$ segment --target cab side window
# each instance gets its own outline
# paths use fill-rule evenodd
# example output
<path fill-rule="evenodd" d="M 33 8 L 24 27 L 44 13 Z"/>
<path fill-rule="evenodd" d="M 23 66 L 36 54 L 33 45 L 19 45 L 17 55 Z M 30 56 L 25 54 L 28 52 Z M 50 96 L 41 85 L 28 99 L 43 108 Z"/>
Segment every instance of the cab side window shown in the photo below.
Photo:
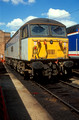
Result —
<path fill-rule="evenodd" d="M 11 46 L 11 52 L 13 52 L 13 46 Z"/>
<path fill-rule="evenodd" d="M 22 28 L 22 39 L 26 38 L 27 36 L 27 26 L 26 26 Z"/>

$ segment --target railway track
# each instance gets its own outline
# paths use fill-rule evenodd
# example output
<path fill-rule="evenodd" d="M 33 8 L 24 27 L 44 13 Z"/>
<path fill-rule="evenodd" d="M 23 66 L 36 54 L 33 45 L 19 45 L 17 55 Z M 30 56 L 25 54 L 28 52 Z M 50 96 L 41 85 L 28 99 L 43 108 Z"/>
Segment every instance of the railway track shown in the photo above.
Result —
<path fill-rule="evenodd" d="M 74 76 L 75 76 L 79 77 L 79 69 L 74 69 L 73 72 Z"/>
<path fill-rule="evenodd" d="M 65 82 L 61 80 L 59 81 L 64 84 L 65 84 L 74 88 L 79 89 L 79 86 L 73 84 L 67 83 L 69 82 Z"/>
<path fill-rule="evenodd" d="M 71 111 L 73 111 L 78 114 L 79 114 L 79 87 L 68 83 L 66 82 L 64 82 L 60 80 L 60 82 L 58 83 L 50 84 L 42 85 L 38 83 L 34 83 L 36 84 L 41 88 L 47 92 L 51 95 L 53 96 L 57 99 L 63 103 L 68 107 L 69 107 Z"/>
<path fill-rule="evenodd" d="M 71 83 L 61 81 L 54 83 L 51 81 L 50 83 L 44 84 L 45 83 L 41 84 L 40 84 L 31 80 L 29 82 L 33 83 L 33 87 L 34 85 L 34 83 L 41 88 L 47 93 L 49 93 L 49 94 L 57 99 L 59 99 L 57 100 L 64 104 L 69 108 L 73 115 L 73 112 L 79 114 L 79 88 L 75 86 L 70 84 Z M 24 84 L 28 83 L 24 80 L 20 82 L 24 83 L 22 84 Z M 18 77 L 17 73 L 15 71 L 16 76 Z M 29 92 L 33 93 L 33 88 L 32 91 Z M 34 94 L 36 94 L 35 91 Z M 14 74 L 14 69 L 13 72 Z M 29 90 L 31 89 L 30 87 Z M 34 95 L 37 96 L 39 95 Z M 26 84 L 25 86 L 27 86 Z"/>
<path fill-rule="evenodd" d="M 34 83 L 44 90 L 53 96 L 66 105 L 67 105 L 67 108 L 68 106 L 71 110 L 72 111 L 73 111 L 79 114 L 79 87 L 75 85 L 69 83 L 61 80 L 58 81 L 60 82 L 52 83 L 54 82 L 50 83 L 52 82 L 44 84 L 40 84 L 36 82 Z M 34 82 L 33 80 L 32 82 Z"/>

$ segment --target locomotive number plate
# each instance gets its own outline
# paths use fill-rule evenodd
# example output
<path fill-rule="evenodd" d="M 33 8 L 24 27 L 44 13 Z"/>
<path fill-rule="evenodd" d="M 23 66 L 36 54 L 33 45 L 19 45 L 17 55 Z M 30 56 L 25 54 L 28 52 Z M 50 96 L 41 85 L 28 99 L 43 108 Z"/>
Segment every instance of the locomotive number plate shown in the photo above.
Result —
<path fill-rule="evenodd" d="M 55 54 L 55 50 L 48 50 L 48 54 Z"/>

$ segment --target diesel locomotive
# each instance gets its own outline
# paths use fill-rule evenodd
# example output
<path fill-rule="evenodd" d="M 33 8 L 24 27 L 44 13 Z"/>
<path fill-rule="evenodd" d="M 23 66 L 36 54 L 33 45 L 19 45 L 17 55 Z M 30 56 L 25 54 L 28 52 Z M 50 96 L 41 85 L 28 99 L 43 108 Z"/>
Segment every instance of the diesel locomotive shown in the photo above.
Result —
<path fill-rule="evenodd" d="M 33 19 L 27 22 L 21 27 L 20 28 L 6 44 L 5 47 L 5 57 L 6 63 L 10 65 L 15 69 L 22 74 L 27 78 L 29 78 L 29 76 L 35 77 L 36 76 L 45 76 L 49 78 L 53 77 L 54 75 L 63 74 L 68 74 L 68 72 L 72 69 L 73 63 L 73 62 L 69 60 L 68 53 L 68 40 L 66 30 L 66 26 L 61 23 L 57 21 L 51 19 L 43 18 L 35 18 L 37 19 Z"/>

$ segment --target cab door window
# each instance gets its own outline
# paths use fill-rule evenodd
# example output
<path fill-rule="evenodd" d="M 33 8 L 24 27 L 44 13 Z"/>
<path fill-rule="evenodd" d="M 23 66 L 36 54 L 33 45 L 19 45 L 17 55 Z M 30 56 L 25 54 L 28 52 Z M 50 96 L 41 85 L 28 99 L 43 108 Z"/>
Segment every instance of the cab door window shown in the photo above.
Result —
<path fill-rule="evenodd" d="M 23 28 L 22 31 L 22 39 L 26 38 L 27 36 L 27 26 Z"/>

